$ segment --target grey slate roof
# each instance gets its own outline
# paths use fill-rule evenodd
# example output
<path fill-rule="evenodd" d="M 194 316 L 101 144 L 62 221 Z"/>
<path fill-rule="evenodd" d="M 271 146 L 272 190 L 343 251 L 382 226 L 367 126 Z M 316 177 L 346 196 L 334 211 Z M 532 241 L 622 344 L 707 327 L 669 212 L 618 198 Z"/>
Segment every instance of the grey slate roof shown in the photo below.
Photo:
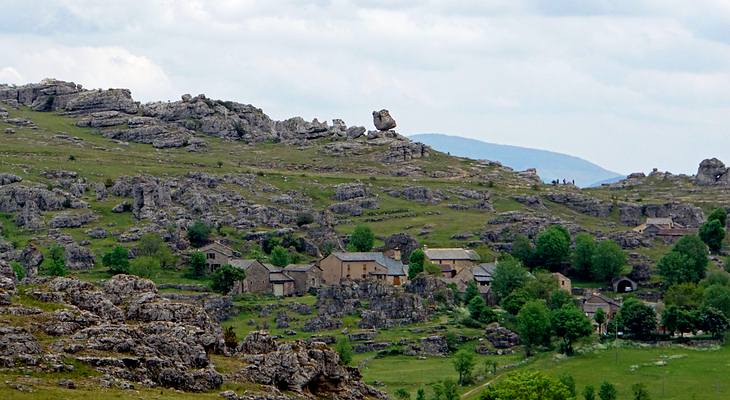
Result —
<path fill-rule="evenodd" d="M 493 275 L 496 268 L 496 263 L 483 263 L 473 267 L 472 272 L 475 280 L 480 281 L 491 282 L 493 278 Z"/>
<path fill-rule="evenodd" d="M 473 250 L 466 249 L 460 248 L 435 248 L 433 249 L 429 248 L 424 251 L 427 257 L 432 260 L 462 260 L 479 261 L 480 259 L 479 255 Z"/>
<path fill-rule="evenodd" d="M 316 267 L 316 264 L 290 264 L 284 268 L 285 271 L 300 272 L 307 272 Z"/>

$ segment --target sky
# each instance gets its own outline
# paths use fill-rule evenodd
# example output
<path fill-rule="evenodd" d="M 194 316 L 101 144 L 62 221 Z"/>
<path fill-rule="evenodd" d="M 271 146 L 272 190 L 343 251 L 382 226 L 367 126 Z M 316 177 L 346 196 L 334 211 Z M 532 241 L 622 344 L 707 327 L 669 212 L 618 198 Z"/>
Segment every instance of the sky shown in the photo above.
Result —
<path fill-rule="evenodd" d="M 238 0 L 196 1 L 190 0 L 98 1 L 76 0 L 0 0 L 0 83 L 22 84 L 50 77 L 77 82 L 88 88 L 126 87 L 141 101 L 176 100 L 184 93 L 253 104 L 277 120 L 299 115 L 320 120 L 343 119 L 350 125 L 372 126 L 372 110 L 389 108 L 402 134 L 436 132 L 573 154 L 623 174 L 654 169 L 693 174 L 702 158 L 716 157 L 730 162 L 730 0 L 455 0 L 451 1 L 379 0 Z"/>

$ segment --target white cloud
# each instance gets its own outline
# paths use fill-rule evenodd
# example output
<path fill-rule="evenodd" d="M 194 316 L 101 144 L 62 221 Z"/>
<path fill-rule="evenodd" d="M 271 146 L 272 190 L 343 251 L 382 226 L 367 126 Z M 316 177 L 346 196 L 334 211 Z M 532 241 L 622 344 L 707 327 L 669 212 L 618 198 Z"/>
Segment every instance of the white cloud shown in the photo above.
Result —
<path fill-rule="evenodd" d="M 7 38 L 0 38 L 0 44 L 5 50 L 0 56 L 0 80 L 18 84 L 30 81 L 36 82 L 46 78 L 53 78 L 77 82 L 89 88 L 99 88 L 120 87 L 129 88 L 138 96 L 144 98 L 155 98 L 161 95 L 169 95 L 171 88 L 169 79 L 163 69 L 148 58 L 130 53 L 128 50 L 118 47 L 71 47 L 47 42 L 43 40 L 25 39 L 22 46 Z"/>
<path fill-rule="evenodd" d="M 370 125 L 370 110 L 389 107 L 403 133 L 440 131 L 494 141 L 570 152 L 623 172 L 658 167 L 691 173 L 700 159 L 710 155 L 730 159 L 730 137 L 724 134 L 730 122 L 730 72 L 730 6 L 723 0 L 578 1 L 574 0 L 435 0 L 359 1 L 337 0 L 249 0 L 239 1 L 167 0 L 123 1 L 59 0 L 45 2 L 35 24 L 23 18 L 33 7 L 20 0 L 4 6 L 0 21 L 0 81 L 34 81 L 49 76 L 77 81 L 88 87 L 128 86 L 139 100 L 171 99 L 188 92 L 253 103 L 277 119 L 297 115 L 321 119 L 341 117 L 352 124 Z"/>

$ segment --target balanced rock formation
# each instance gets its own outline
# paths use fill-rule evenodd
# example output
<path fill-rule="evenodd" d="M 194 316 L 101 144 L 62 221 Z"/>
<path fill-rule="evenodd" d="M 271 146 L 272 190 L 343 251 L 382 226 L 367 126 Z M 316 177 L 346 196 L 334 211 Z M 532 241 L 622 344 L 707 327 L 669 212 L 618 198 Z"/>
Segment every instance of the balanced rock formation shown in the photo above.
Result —
<path fill-rule="evenodd" d="M 396 123 L 390 114 L 388 110 L 384 109 L 378 111 L 373 111 L 373 122 L 377 130 L 382 131 L 386 131 L 394 129 L 396 127 Z"/>

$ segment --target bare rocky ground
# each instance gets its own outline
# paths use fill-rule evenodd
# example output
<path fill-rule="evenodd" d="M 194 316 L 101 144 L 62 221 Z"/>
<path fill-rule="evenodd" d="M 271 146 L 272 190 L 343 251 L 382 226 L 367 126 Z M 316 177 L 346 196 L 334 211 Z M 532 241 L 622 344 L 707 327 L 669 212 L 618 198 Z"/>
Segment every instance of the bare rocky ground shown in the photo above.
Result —
<path fill-rule="evenodd" d="M 207 392 L 218 389 L 226 382 L 253 384 L 264 398 L 284 399 L 303 396 L 324 397 L 342 399 L 386 398 L 383 393 L 362 383 L 357 369 L 341 365 L 338 354 L 323 343 L 315 341 L 299 341 L 279 342 L 264 332 L 253 332 L 236 346 L 226 345 L 219 325 L 195 303 L 171 300 L 161 297 L 154 282 L 129 275 L 116 275 L 99 286 L 71 278 L 36 279 L 21 296 L 38 302 L 39 308 L 19 303 L 12 271 L 3 262 L 0 282 L 0 367 L 4 369 L 21 369 L 25 371 L 52 372 L 74 369 L 75 362 L 85 365 L 99 373 L 94 379 L 99 386 L 126 389 L 136 387 L 165 387 L 194 392 Z M 219 373 L 210 356 L 216 354 L 227 358 L 228 373 Z M 240 397 L 233 392 L 225 392 L 224 398 L 249 398 L 250 393 Z"/>

